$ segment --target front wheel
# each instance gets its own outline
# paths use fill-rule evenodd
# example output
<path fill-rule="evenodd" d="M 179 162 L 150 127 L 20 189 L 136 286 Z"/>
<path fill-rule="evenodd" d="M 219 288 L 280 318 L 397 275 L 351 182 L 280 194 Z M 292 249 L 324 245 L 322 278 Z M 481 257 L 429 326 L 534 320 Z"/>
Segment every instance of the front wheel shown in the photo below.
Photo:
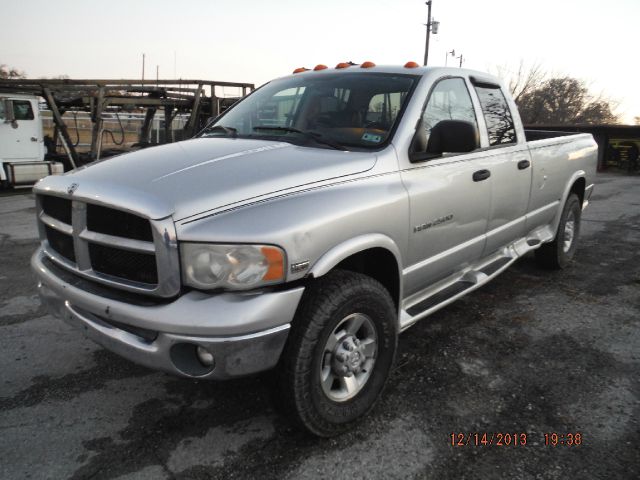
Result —
<path fill-rule="evenodd" d="M 363 274 L 337 270 L 317 279 L 307 290 L 293 322 L 291 332 L 279 366 L 279 385 L 283 406 L 294 421 L 314 434 L 325 437 L 335 435 L 347 430 L 352 423 L 366 414 L 374 405 L 385 384 L 394 359 L 397 342 L 397 316 L 395 306 L 388 292 L 379 282 Z"/>
<path fill-rule="evenodd" d="M 577 246 L 577 242 L 580 230 L 581 213 L 582 211 L 579 197 L 575 194 L 570 194 L 563 209 L 554 241 L 542 245 L 536 252 L 536 260 L 544 267 L 552 269 L 564 269 L 571 261 L 575 253 Z"/>

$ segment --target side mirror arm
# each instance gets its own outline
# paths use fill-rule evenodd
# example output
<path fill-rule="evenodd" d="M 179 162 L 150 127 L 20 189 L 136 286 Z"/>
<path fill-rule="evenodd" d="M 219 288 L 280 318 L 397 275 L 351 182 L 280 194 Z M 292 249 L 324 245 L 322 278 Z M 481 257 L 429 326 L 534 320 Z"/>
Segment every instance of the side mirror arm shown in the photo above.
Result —
<path fill-rule="evenodd" d="M 435 153 L 427 152 L 427 140 L 422 117 L 417 123 L 415 133 L 409 148 L 409 160 L 414 163 L 425 161 L 435 158 L 440 157 L 442 153 Z"/>

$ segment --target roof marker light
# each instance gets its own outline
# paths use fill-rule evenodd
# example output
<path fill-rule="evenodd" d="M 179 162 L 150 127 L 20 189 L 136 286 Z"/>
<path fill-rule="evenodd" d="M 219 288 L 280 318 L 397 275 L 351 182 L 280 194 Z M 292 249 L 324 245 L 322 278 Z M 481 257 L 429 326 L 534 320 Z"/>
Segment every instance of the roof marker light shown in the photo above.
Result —
<path fill-rule="evenodd" d="M 310 70 L 304 67 L 298 67 L 300 68 L 296 68 L 293 72 L 294 74 L 304 72 Z"/>
<path fill-rule="evenodd" d="M 338 63 L 335 68 L 337 69 L 341 69 L 350 67 L 351 65 L 350 63 L 342 62 L 340 63 Z"/>
<path fill-rule="evenodd" d="M 328 68 L 327 66 L 322 64 L 319 64 L 315 66 L 313 70 L 316 71 L 323 70 Z"/>
<path fill-rule="evenodd" d="M 404 66 L 404 68 L 415 68 L 420 67 L 418 66 L 420 65 L 413 61 L 408 61 Z"/>
<path fill-rule="evenodd" d="M 361 64 L 360 68 L 371 68 L 376 66 L 376 64 L 370 61 L 366 61 Z"/>

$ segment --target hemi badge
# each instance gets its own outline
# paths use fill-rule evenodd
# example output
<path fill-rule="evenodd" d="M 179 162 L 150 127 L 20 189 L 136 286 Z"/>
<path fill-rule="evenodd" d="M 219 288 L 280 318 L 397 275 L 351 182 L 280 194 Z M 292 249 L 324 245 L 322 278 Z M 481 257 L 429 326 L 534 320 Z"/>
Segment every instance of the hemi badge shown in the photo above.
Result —
<path fill-rule="evenodd" d="M 303 261 L 297 263 L 291 264 L 291 273 L 299 273 L 305 271 L 309 266 L 309 261 Z"/>

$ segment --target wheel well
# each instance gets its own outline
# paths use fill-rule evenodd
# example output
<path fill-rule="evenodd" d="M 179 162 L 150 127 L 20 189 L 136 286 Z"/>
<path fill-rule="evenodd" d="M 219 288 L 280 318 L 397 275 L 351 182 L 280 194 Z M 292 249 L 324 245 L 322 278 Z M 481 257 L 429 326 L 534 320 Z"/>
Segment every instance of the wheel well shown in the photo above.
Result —
<path fill-rule="evenodd" d="M 382 248 L 372 248 L 354 254 L 340 262 L 335 268 L 357 272 L 365 274 L 373 278 L 382 284 L 390 294 L 397 308 L 399 304 L 400 286 L 400 281 L 398 269 L 398 264 L 395 257 L 389 250 Z"/>
<path fill-rule="evenodd" d="M 580 205 L 582 209 L 582 204 L 584 200 L 585 189 L 586 187 L 586 183 L 585 179 L 581 177 L 576 180 L 572 186 L 569 194 L 573 193 L 577 194 L 580 200 Z"/>

